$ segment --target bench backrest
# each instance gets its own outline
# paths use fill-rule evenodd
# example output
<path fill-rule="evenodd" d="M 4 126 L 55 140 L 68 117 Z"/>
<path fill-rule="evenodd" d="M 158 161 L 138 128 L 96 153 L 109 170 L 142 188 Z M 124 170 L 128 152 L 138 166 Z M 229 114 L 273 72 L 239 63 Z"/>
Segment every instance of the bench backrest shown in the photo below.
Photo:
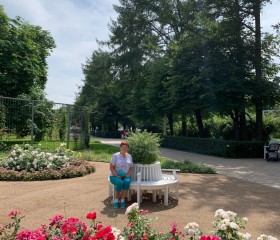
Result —
<path fill-rule="evenodd" d="M 162 180 L 163 177 L 162 174 L 161 166 L 159 162 L 152 164 L 145 164 L 147 165 L 139 164 L 134 164 L 134 171 L 132 175 L 132 181 L 137 181 L 137 173 L 140 172 L 141 172 L 141 181 L 155 181 Z"/>

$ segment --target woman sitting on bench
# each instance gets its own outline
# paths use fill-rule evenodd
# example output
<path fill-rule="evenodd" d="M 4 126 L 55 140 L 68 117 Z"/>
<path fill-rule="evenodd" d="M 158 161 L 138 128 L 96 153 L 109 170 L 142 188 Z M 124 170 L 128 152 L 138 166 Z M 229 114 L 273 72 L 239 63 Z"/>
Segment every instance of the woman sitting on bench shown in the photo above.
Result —
<path fill-rule="evenodd" d="M 110 181 L 115 187 L 116 195 L 115 193 L 115 198 L 113 204 L 114 209 L 119 207 L 119 203 L 120 201 L 120 206 L 121 208 L 125 208 L 125 198 L 128 190 L 129 190 L 131 179 L 131 175 L 133 172 L 133 164 L 132 157 L 128 152 L 129 145 L 126 141 L 122 141 L 120 145 L 120 152 L 118 152 L 114 154 L 110 163 L 110 169 L 111 173 L 110 177 Z"/>

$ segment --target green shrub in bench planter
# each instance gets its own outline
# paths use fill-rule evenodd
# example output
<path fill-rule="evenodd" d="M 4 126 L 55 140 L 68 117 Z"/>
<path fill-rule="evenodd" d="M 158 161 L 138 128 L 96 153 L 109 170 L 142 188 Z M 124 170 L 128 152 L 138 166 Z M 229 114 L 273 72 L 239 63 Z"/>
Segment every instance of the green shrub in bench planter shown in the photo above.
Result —
<path fill-rule="evenodd" d="M 160 139 L 158 135 L 153 133 L 150 133 L 146 131 L 142 132 L 130 133 L 127 139 L 127 140 L 129 144 L 129 153 L 132 155 L 134 164 L 135 163 L 148 164 L 156 163 L 154 162 L 159 161 L 159 153 L 158 148 L 160 144 Z"/>

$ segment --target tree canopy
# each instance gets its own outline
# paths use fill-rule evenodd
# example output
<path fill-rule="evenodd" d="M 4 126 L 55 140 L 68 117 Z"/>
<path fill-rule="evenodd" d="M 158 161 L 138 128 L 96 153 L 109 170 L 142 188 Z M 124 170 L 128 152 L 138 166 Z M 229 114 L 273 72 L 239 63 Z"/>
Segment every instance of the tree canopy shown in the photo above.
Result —
<path fill-rule="evenodd" d="M 32 25 L 17 16 L 15 19 L 8 18 L 3 8 L 0 4 L 0 82 L 1 86 L 0 91 L 0 95 L 8 97 L 16 97 L 21 94 L 31 94 L 32 88 L 37 87 L 43 90 L 45 87 L 47 80 L 47 72 L 48 68 L 46 59 L 50 54 L 53 48 L 55 48 L 55 43 L 50 33 L 39 26 Z"/>
<path fill-rule="evenodd" d="M 182 129 L 186 129 L 186 119 L 195 119 L 199 137 L 207 136 L 203 119 L 212 114 L 231 117 L 235 140 L 247 140 L 247 118 L 249 113 L 255 112 L 256 130 L 254 138 L 262 140 L 262 117 L 261 112 L 263 108 L 274 106 L 280 99 L 279 77 L 277 77 L 280 67 L 273 59 L 279 55 L 279 36 L 269 33 L 261 32 L 260 14 L 264 6 L 271 1 L 265 0 L 236 0 L 232 1 L 216 0 L 162 0 L 158 1 L 140 0 L 120 0 L 120 4 L 113 7 L 118 14 L 118 18 L 109 24 L 110 38 L 100 44 L 109 47 L 107 54 L 111 61 L 110 69 L 113 78 L 108 82 L 105 77 L 100 76 L 100 71 L 85 72 L 85 85 L 78 98 L 86 98 L 84 89 L 89 83 L 88 79 L 98 76 L 98 88 L 114 89 L 118 100 L 112 102 L 116 111 L 111 111 L 117 121 L 124 116 L 139 126 L 144 126 L 157 124 L 165 118 L 168 118 L 170 133 L 173 134 L 174 119 L 180 117 L 182 121 Z M 108 99 L 109 90 L 95 96 L 100 100 L 95 102 L 95 107 L 104 102 L 104 98 Z M 93 67 L 95 61 L 89 61 L 88 65 Z"/>

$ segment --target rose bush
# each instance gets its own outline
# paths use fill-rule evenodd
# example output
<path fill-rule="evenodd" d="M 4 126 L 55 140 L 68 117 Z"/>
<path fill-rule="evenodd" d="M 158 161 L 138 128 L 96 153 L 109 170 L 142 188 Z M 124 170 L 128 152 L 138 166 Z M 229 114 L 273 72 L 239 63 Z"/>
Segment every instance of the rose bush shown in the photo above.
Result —
<path fill-rule="evenodd" d="M 217 220 L 213 222 L 214 231 L 210 232 L 210 234 L 203 234 L 198 224 L 194 222 L 189 223 L 184 227 L 183 231 L 180 231 L 175 223 L 171 224 L 171 229 L 165 233 L 158 233 L 153 229 L 151 228 L 150 223 L 157 219 L 147 219 L 146 215 L 149 211 L 139 210 L 138 204 L 134 203 L 125 210 L 129 221 L 126 227 L 122 231 L 110 226 L 105 226 L 100 222 L 96 221 L 97 216 L 95 212 L 91 212 L 86 215 L 86 218 L 91 222 L 89 227 L 83 222 L 78 219 L 73 217 L 66 219 L 61 215 L 56 215 L 51 218 L 48 226 L 43 224 L 37 229 L 35 231 L 25 230 L 20 231 L 20 222 L 23 217 L 19 211 L 13 211 L 8 214 L 13 221 L 0 227 L 0 239 L 3 240 L 84 240 L 112 240 L 116 239 L 121 240 L 131 240 L 135 239 L 144 240 L 177 240 L 181 239 L 200 240 L 247 240 L 251 238 L 250 233 L 243 233 L 239 230 L 244 229 L 248 219 L 246 218 L 240 218 L 233 212 L 220 209 L 215 212 L 215 216 Z M 257 238 L 257 240 L 276 240 L 278 239 L 272 236 L 262 235 Z"/>
<path fill-rule="evenodd" d="M 95 167 L 91 164 L 85 161 L 75 159 L 73 150 L 67 149 L 66 150 L 66 146 L 63 142 L 56 150 L 56 152 L 54 153 L 45 152 L 38 148 L 33 148 L 31 145 L 27 144 L 23 147 L 16 145 L 12 148 L 7 159 L 1 159 L 0 164 L 0 180 L 22 181 L 41 180 L 59 179 L 77 177 L 86 175 L 95 171 Z"/>

